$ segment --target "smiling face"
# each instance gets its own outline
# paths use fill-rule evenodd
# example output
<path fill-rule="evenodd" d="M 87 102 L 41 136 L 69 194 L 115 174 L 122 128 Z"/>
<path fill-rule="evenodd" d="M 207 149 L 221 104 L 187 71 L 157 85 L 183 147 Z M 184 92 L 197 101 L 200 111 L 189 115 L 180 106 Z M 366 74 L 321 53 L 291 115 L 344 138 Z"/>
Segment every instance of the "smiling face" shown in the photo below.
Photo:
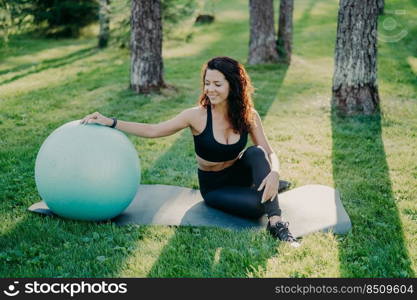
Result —
<path fill-rule="evenodd" d="M 225 77 L 221 72 L 217 70 L 207 69 L 206 71 L 204 85 L 204 91 L 210 101 L 210 103 L 216 105 L 216 104 L 227 103 L 227 98 L 229 94 L 229 84 Z"/>

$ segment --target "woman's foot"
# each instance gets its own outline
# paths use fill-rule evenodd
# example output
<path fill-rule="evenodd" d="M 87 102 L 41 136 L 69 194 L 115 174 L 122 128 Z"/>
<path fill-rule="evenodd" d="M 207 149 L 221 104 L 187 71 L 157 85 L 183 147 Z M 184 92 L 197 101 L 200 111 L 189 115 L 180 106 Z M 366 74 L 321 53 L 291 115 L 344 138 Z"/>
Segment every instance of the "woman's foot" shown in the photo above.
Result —
<path fill-rule="evenodd" d="M 283 222 L 279 216 L 280 221 L 275 221 L 271 220 L 274 217 L 271 217 L 269 222 L 268 221 L 267 229 L 270 234 L 274 237 L 277 238 L 282 241 L 289 242 L 291 246 L 296 248 L 300 246 L 300 245 L 290 232 L 288 228 L 289 223 L 287 222 Z"/>

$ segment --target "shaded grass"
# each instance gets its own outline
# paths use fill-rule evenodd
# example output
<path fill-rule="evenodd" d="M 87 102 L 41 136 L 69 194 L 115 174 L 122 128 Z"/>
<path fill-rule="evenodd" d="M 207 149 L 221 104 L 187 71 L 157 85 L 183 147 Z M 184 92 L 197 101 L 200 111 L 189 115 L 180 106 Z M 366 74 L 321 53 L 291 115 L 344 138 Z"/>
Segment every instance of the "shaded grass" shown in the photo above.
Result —
<path fill-rule="evenodd" d="M 256 88 L 255 105 L 263 119 L 265 130 L 280 159 L 283 176 L 298 186 L 310 183 L 326 184 L 341 189 L 343 202 L 353 222 L 354 229 L 347 236 L 337 236 L 331 233 L 317 233 L 304 237 L 302 249 L 294 249 L 274 241 L 264 232 L 189 227 L 137 226 L 117 227 L 110 223 L 92 223 L 72 221 L 29 214 L 26 210 L 29 205 L 41 200 L 36 191 L 33 172 L 37 152 L 45 138 L 58 126 L 97 110 L 107 115 L 138 122 L 158 122 L 172 117 L 182 110 L 195 104 L 199 94 L 201 64 L 215 55 L 230 55 L 245 63 L 248 43 L 247 1 L 219 1 L 217 23 L 196 28 L 191 43 L 166 42 L 164 51 L 166 80 L 177 87 L 177 91 L 166 90 L 160 95 L 138 96 L 128 90 L 129 58 L 127 50 L 109 49 L 83 57 L 76 57 L 65 64 L 49 68 L 42 67 L 58 63 L 60 59 L 92 45 L 96 41 L 52 41 L 24 39 L 12 43 L 7 53 L 0 51 L 0 57 L 10 71 L 0 74 L 0 82 L 27 71 L 29 55 L 35 57 L 36 71 L 0 86 L 0 191 L 0 277 L 107 277 L 313 277 L 414 276 L 417 265 L 417 211 L 415 202 L 417 173 L 415 163 L 417 126 L 415 116 L 417 112 L 415 82 L 412 69 L 407 67 L 407 57 L 416 57 L 413 38 L 401 40 L 397 45 L 380 44 L 379 73 L 383 115 L 381 119 L 336 120 L 329 108 L 337 11 L 336 1 L 297 1 L 295 11 L 294 59 L 290 67 L 270 65 L 247 67 Z M 186 131 L 162 139 L 148 139 L 128 136 L 138 151 L 143 169 L 142 182 L 179 185 L 194 188 L 198 187 L 191 134 Z M 396 81 L 391 81 L 393 69 L 397 75 Z"/>
<path fill-rule="evenodd" d="M 408 251 L 404 242 L 404 234 L 396 202 L 393 194 L 384 147 L 381 135 L 381 116 L 342 118 L 337 117 L 333 112 L 332 119 L 333 145 L 333 174 L 336 186 L 342 194 L 353 224 L 353 229 L 348 238 L 340 244 L 341 274 L 345 277 L 416 277 L 411 267 Z"/>

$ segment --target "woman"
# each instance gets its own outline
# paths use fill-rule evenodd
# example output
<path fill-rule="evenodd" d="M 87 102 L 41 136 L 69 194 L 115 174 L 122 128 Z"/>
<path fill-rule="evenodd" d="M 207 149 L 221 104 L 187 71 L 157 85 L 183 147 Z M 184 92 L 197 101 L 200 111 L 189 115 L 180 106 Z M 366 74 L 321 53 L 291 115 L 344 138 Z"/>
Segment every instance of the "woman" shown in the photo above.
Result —
<path fill-rule="evenodd" d="M 250 79 L 243 66 L 234 59 L 227 57 L 215 57 L 203 66 L 202 78 L 204 87 L 199 100 L 199 106 L 187 109 L 182 112 L 172 119 L 158 124 L 149 124 L 121 121 L 114 118 L 108 118 L 96 112 L 87 116 L 81 120 L 81 124 L 96 123 L 112 127 L 128 133 L 143 137 L 153 138 L 171 135 L 186 127 L 190 128 L 194 138 L 195 149 L 198 166 L 198 176 L 201 194 L 208 205 L 236 215 L 252 218 L 258 218 L 266 213 L 269 219 L 267 230 L 275 237 L 283 241 L 290 242 L 294 247 L 299 245 L 288 229 L 288 223 L 282 221 L 278 201 L 279 173 L 279 162 L 264 133 L 260 117 L 253 107 L 252 99 L 253 89 Z M 254 145 L 245 149 L 248 133 Z"/>

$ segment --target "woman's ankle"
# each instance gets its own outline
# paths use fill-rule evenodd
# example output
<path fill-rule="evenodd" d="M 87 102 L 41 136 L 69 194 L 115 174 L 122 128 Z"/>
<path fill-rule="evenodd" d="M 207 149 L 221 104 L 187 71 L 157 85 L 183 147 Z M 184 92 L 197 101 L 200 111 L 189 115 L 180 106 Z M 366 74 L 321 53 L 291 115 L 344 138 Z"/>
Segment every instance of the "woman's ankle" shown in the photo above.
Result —
<path fill-rule="evenodd" d="M 272 226 L 278 222 L 282 221 L 282 220 L 281 216 L 275 215 L 269 217 L 269 222 L 271 226 Z"/>

